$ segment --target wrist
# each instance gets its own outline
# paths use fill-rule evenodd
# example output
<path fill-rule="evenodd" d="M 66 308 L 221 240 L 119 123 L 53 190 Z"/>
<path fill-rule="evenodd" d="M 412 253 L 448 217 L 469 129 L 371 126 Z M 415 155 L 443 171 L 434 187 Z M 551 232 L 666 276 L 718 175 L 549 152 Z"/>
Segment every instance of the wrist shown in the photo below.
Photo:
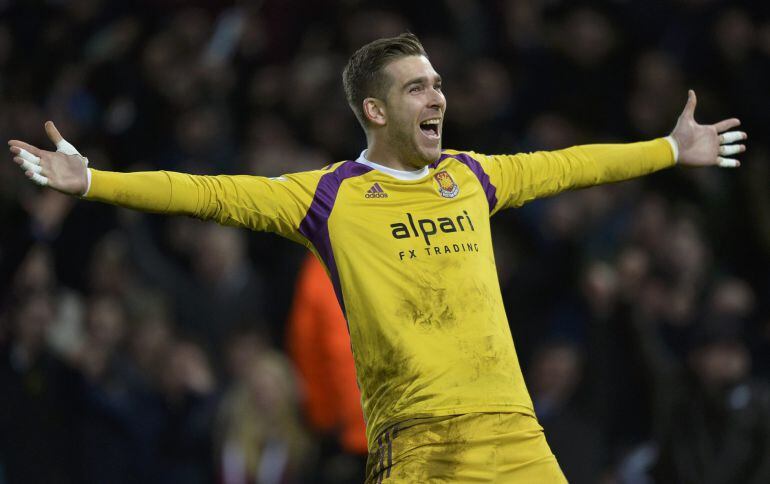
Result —
<path fill-rule="evenodd" d="M 675 164 L 678 163 L 679 159 L 679 145 L 675 138 L 674 139 L 673 135 L 670 135 L 665 137 L 666 141 L 668 141 L 671 147 Z"/>

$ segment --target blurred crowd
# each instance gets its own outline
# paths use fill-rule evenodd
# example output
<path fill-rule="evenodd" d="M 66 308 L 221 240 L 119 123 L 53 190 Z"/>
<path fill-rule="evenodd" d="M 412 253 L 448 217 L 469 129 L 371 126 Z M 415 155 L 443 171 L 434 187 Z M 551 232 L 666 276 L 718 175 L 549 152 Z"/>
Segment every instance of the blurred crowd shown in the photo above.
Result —
<path fill-rule="evenodd" d="M 0 139 L 16 138 L 49 148 L 41 124 L 50 118 L 96 168 L 125 171 L 163 169 L 205 174 L 238 173 L 273 176 L 357 157 L 366 141 L 344 98 L 340 75 L 349 54 L 369 40 L 410 30 L 419 36 L 443 81 L 448 101 L 444 146 L 487 153 L 551 150 L 582 143 L 635 141 L 664 136 L 672 129 L 690 87 L 698 92 L 697 120 L 704 124 L 739 116 L 750 139 L 739 170 L 669 170 L 640 180 L 569 193 L 497 215 L 493 223 L 498 270 L 514 339 L 540 422 L 570 482 L 770 483 L 770 46 L 770 10 L 764 2 L 706 0 L 573 2 L 554 0 L 337 1 L 212 1 L 0 0 Z M 304 249 L 272 235 L 254 234 L 186 219 L 142 214 L 75 200 L 27 184 L 9 158 L 0 165 L 0 483 L 224 483 L 357 482 L 362 462 L 335 439 L 334 430 L 314 429 L 304 409 L 303 384 L 287 349 L 287 320 Z"/>

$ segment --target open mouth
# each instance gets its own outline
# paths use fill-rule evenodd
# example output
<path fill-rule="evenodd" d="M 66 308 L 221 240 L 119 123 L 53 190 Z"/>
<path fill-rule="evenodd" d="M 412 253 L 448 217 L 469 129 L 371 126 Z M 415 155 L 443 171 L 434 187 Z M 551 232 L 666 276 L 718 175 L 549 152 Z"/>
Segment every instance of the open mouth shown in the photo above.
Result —
<path fill-rule="evenodd" d="M 422 122 L 419 124 L 421 130 L 425 136 L 431 139 L 440 139 L 439 125 L 440 127 L 440 119 L 435 118 L 433 119 L 429 119 Z"/>

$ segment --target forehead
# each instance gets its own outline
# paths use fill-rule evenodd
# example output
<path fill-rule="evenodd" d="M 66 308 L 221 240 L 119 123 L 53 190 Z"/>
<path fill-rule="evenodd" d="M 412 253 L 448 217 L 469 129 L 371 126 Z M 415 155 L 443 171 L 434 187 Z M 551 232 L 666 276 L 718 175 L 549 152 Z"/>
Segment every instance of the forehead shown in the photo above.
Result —
<path fill-rule="evenodd" d="M 434 69 L 427 57 L 423 56 L 406 56 L 398 59 L 388 64 L 384 71 L 389 74 L 396 85 L 399 85 L 416 78 L 425 77 L 432 79 L 438 77 L 438 73 Z"/>

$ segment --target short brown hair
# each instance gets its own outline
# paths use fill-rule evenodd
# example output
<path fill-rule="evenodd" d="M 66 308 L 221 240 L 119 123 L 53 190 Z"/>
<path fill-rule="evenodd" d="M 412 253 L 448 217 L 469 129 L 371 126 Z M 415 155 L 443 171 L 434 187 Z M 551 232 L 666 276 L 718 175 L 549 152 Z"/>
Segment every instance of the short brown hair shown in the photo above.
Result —
<path fill-rule="evenodd" d="M 407 32 L 395 37 L 378 39 L 365 45 L 357 50 L 350 58 L 343 72 L 343 85 L 348 102 L 362 126 L 366 127 L 366 120 L 362 108 L 363 100 L 369 97 L 383 98 L 388 87 L 388 79 L 382 70 L 391 62 L 402 57 L 415 56 L 427 56 L 422 45 L 419 40 L 414 34 Z"/>

